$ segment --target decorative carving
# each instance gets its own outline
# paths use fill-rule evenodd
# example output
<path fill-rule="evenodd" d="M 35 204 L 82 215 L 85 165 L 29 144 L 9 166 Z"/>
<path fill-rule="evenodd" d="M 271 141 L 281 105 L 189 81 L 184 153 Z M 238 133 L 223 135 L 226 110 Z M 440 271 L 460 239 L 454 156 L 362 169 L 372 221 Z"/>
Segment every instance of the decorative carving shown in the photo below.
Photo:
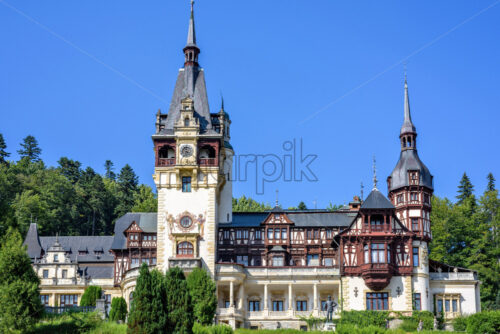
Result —
<path fill-rule="evenodd" d="M 205 220 L 202 214 L 199 214 L 198 217 L 197 221 L 199 225 L 199 233 L 201 238 L 205 237 L 204 236 L 204 228 Z"/>

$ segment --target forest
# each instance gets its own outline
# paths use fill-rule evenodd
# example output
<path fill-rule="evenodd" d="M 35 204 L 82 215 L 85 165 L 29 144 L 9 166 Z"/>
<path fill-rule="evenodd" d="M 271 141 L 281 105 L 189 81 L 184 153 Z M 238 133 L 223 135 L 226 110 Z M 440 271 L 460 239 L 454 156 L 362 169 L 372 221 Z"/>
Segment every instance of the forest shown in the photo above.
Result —
<path fill-rule="evenodd" d="M 0 236 L 4 235 L 10 225 L 18 230 L 24 236 L 31 222 L 37 222 L 41 235 L 107 235 L 113 234 L 115 220 L 126 212 L 155 212 L 157 208 L 156 194 L 148 185 L 139 184 L 138 177 L 128 163 L 117 172 L 112 162 L 108 160 L 104 162 L 105 172 L 102 176 L 90 167 L 83 168 L 81 163 L 66 157 L 60 158 L 56 167 L 46 166 L 41 158 L 42 151 L 33 135 L 25 137 L 18 150 L 19 160 L 12 162 L 3 137 L 0 133 Z M 477 271 L 481 282 L 481 299 L 483 309 L 500 309 L 500 247 L 499 243 L 500 213 L 500 202 L 494 176 L 490 172 L 487 176 L 488 184 L 479 196 L 469 178 L 465 172 L 458 185 L 456 198 L 452 200 L 433 196 L 431 217 L 433 240 L 430 246 L 430 258 L 454 266 L 469 268 Z M 263 211 L 271 209 L 270 205 L 243 196 L 233 200 L 233 208 L 234 212 L 249 211 Z M 305 203 L 300 201 L 297 206 L 289 209 L 307 210 Z M 327 209 L 336 210 L 341 206 L 330 204 Z"/>

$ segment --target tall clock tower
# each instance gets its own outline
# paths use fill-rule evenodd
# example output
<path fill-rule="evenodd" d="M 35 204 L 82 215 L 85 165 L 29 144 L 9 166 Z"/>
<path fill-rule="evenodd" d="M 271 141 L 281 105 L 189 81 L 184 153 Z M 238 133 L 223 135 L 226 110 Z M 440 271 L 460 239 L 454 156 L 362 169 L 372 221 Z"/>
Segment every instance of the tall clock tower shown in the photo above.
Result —
<path fill-rule="evenodd" d="M 164 114 L 159 111 L 156 116 L 156 132 L 153 136 L 155 155 L 155 172 L 153 176 L 158 191 L 157 254 L 157 266 L 164 271 L 173 266 L 178 266 L 187 271 L 199 266 L 208 270 L 213 277 L 215 271 L 217 226 L 219 222 L 230 222 L 232 218 L 232 188 L 231 177 L 233 150 L 229 142 L 230 119 L 222 104 L 220 111 L 216 113 L 210 113 L 203 69 L 199 66 L 198 57 L 200 50 L 196 43 L 193 7 L 192 1 L 187 43 L 183 50 L 185 58 L 184 65 L 179 71 L 168 113 Z"/>

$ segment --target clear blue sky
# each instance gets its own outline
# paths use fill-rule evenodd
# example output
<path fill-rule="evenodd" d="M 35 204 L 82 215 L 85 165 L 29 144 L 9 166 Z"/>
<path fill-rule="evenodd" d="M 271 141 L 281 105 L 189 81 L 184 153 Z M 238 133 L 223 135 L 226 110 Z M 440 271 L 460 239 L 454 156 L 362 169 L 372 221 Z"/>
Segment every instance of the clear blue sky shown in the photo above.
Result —
<path fill-rule="evenodd" d="M 324 207 L 330 202 L 342 204 L 358 194 L 361 180 L 365 185 L 365 197 L 372 185 L 372 156 L 376 154 L 380 188 L 386 193 L 386 179 L 399 158 L 399 131 L 403 115 L 403 61 L 406 57 L 413 120 L 417 128 L 419 155 L 434 175 L 436 195 L 455 198 L 458 181 L 465 170 L 469 174 L 478 194 L 484 190 L 487 173 L 491 171 L 500 181 L 499 148 L 500 12 L 500 1 L 263 1 L 198 0 L 194 6 L 201 65 L 205 68 L 211 111 L 219 110 L 221 90 L 232 121 L 232 142 L 237 154 L 284 154 L 282 142 L 302 138 L 305 153 L 319 155 L 310 168 L 318 177 L 318 182 L 277 182 L 265 185 L 265 194 L 256 196 L 254 175 L 250 173 L 248 182 L 235 182 L 234 196 L 248 195 L 262 201 L 274 202 L 276 188 L 280 190 L 280 201 L 285 208 L 304 200 L 309 207 Z M 36 1 L 0 0 L 0 128 L 12 153 L 16 151 L 22 138 L 31 133 L 37 138 L 43 150 L 42 159 L 52 166 L 62 156 L 67 156 L 102 172 L 105 159 L 112 159 L 117 169 L 129 162 L 143 182 L 152 185 L 153 159 L 152 136 L 157 109 L 167 110 L 177 72 L 183 61 L 182 48 L 185 44 L 189 12 L 189 1 Z"/>

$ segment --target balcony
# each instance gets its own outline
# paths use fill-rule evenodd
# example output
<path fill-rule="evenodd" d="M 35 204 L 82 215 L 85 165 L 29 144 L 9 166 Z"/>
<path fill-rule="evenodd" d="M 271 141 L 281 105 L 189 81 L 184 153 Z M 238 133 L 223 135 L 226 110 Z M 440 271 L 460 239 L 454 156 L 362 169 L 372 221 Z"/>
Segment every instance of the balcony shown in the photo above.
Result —
<path fill-rule="evenodd" d="M 200 166 L 217 166 L 217 159 L 215 158 L 200 158 L 198 163 L 199 163 Z"/>
<path fill-rule="evenodd" d="M 473 272 L 440 272 L 442 273 L 436 272 L 431 272 L 430 275 L 431 280 L 436 280 L 457 281 L 465 281 L 470 280 L 472 281 L 477 280 L 476 274 Z"/>
<path fill-rule="evenodd" d="M 376 291 L 380 290 L 384 288 L 389 284 L 391 279 L 394 272 L 394 266 L 389 263 L 369 263 L 369 264 L 360 265 L 361 275 L 365 281 L 365 284 L 370 288 Z"/>
<path fill-rule="evenodd" d="M 190 271 L 194 269 L 195 268 L 201 268 L 201 258 L 169 258 L 169 267 L 178 267 L 185 271 Z"/>
<path fill-rule="evenodd" d="M 158 161 L 158 166 L 163 167 L 174 166 L 176 163 L 175 158 L 159 158 Z"/>

